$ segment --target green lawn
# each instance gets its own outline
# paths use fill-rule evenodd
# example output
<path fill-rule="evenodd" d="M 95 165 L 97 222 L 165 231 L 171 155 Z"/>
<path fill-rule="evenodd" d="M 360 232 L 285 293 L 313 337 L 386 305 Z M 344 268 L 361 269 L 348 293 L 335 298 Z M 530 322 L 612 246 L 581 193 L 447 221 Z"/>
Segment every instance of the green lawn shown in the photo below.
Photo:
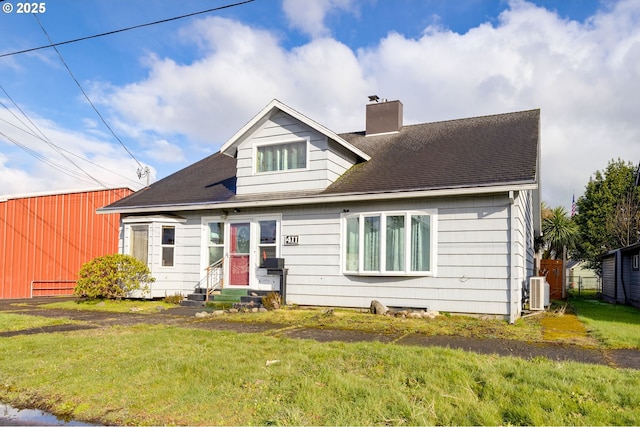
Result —
<path fill-rule="evenodd" d="M 636 308 L 628 306 L 611 304 L 595 299 L 594 295 L 590 294 L 584 294 L 581 296 L 573 296 L 569 301 L 574 308 L 578 317 L 586 326 L 589 333 L 609 348 L 631 348 L 640 349 L 640 311 Z"/>
<path fill-rule="evenodd" d="M 329 328 L 398 334 L 417 333 L 433 335 L 480 336 L 487 338 L 515 339 L 529 341 L 539 341 L 543 340 L 539 318 L 519 319 L 514 325 L 496 318 L 449 315 L 445 313 L 437 318 L 429 320 L 370 315 L 367 310 L 344 309 L 336 308 L 330 310 L 319 308 L 289 306 L 282 309 L 259 313 L 241 313 L 225 316 L 221 319 L 228 321 L 251 323 L 272 323 L 317 328 Z M 151 302 L 122 300 L 118 301 L 68 301 L 56 302 L 40 306 L 44 308 L 56 308 L 78 310 L 97 310 L 115 312 L 157 313 L 158 307 L 171 308 L 170 304 L 155 301 Z"/>
<path fill-rule="evenodd" d="M 514 358 L 479 355 L 451 349 L 410 347 L 376 343 L 322 343 L 306 340 L 293 340 L 258 334 L 240 334 L 186 329 L 175 327 L 141 325 L 61 333 L 0 338 L 0 400 L 46 409 L 80 419 L 112 424 L 147 425 L 382 425 L 505 425 L 635 425 L 640 424 L 640 393 L 640 372 L 574 363 L 556 363 L 541 358 L 530 361 Z"/>
<path fill-rule="evenodd" d="M 175 306 L 175 304 L 171 304 L 161 301 L 130 300 L 126 299 L 120 300 L 68 300 L 66 299 L 62 301 L 56 301 L 40 306 L 43 308 L 57 308 L 71 310 L 109 311 L 110 312 L 120 313 L 133 312 L 143 314 L 157 313 L 158 309 L 167 309 Z"/>
<path fill-rule="evenodd" d="M 24 315 L 9 313 L 2 313 L 0 316 L 0 332 L 16 331 L 34 328 L 37 328 L 74 323 L 74 322 L 68 319 L 52 318 Z"/>

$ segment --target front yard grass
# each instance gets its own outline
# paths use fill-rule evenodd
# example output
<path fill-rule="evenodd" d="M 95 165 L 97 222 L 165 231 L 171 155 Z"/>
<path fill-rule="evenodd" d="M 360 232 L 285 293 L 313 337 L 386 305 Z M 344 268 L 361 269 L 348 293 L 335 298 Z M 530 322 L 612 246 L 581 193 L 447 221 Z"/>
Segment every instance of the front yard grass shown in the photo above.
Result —
<path fill-rule="evenodd" d="M 245 322 L 267 322 L 315 328 L 325 328 L 364 331 L 368 332 L 401 334 L 418 333 L 429 335 L 451 335 L 469 337 L 516 339 L 527 341 L 540 341 L 542 337 L 539 319 L 520 319 L 513 325 L 503 320 L 489 317 L 479 317 L 443 314 L 433 319 L 419 319 L 373 315 L 366 310 L 313 308 L 298 308 L 294 307 L 261 313 L 240 313 L 223 318 L 227 320 Z"/>
<path fill-rule="evenodd" d="M 75 322 L 71 320 L 62 318 L 50 318 L 10 313 L 2 313 L 0 316 L 0 332 L 5 332 L 18 331 L 27 329 L 40 328 L 49 326 L 53 326 L 70 324 Z"/>
<path fill-rule="evenodd" d="M 117 313 L 122 313 L 133 312 L 145 314 L 157 313 L 159 309 L 167 309 L 175 306 L 175 304 L 167 303 L 163 301 L 156 301 L 121 299 L 122 300 L 94 299 L 93 300 L 85 299 L 71 300 L 65 299 L 62 301 L 58 301 L 42 305 L 43 308 L 57 308 L 69 310 L 86 310 L 105 311 Z"/>
<path fill-rule="evenodd" d="M 640 425 L 640 393 L 640 372 L 569 362 L 559 363 L 540 358 L 529 361 L 509 357 L 487 356 L 452 349 L 399 346 L 377 343 L 320 343 L 309 340 L 296 340 L 260 334 L 241 334 L 164 326 L 137 325 L 51 334 L 26 335 L 0 339 L 0 400 L 17 405 L 36 407 L 82 420 L 121 425 L 539 425 Z"/>
<path fill-rule="evenodd" d="M 601 342 L 605 347 L 614 349 L 627 348 L 640 349 L 640 310 L 630 306 L 611 304 L 595 299 L 594 295 L 590 294 L 584 294 L 580 296 L 572 296 L 569 301 L 575 310 L 578 317 L 586 326 L 589 333 Z"/>

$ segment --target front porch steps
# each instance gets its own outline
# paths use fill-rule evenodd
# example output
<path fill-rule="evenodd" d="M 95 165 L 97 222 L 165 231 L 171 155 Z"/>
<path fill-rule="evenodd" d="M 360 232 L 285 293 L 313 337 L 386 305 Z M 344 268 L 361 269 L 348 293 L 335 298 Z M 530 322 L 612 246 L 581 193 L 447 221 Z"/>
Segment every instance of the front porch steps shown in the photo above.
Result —
<path fill-rule="evenodd" d="M 241 306 L 261 307 L 263 298 L 272 291 L 264 291 L 240 288 L 224 288 L 218 291 L 214 291 L 209 297 L 209 304 L 215 306 L 220 306 L 220 308 L 227 308 Z M 207 304 L 206 299 L 206 289 L 202 288 L 196 288 L 192 294 L 187 295 L 187 298 L 181 302 L 181 306 L 203 306 Z"/>

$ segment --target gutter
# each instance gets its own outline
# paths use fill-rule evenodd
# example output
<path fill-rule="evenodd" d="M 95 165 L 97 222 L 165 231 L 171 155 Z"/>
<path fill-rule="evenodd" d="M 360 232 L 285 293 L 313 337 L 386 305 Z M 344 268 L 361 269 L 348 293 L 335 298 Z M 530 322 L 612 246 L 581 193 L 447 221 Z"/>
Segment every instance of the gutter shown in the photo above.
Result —
<path fill-rule="evenodd" d="M 320 194 L 295 198 L 287 198 L 240 201 L 210 202 L 175 204 L 163 204 L 117 208 L 104 207 L 97 209 L 97 213 L 105 214 L 114 213 L 119 213 L 123 214 L 132 213 L 167 212 L 205 210 L 242 208 L 263 207 L 292 206 L 306 205 L 324 203 L 334 203 L 418 198 L 472 195 L 480 195 L 510 192 L 512 196 L 514 191 L 527 190 L 534 190 L 538 188 L 538 183 L 503 184 L 499 186 L 452 188 L 433 190 L 421 190 L 378 193 L 344 193 L 333 195 Z"/>

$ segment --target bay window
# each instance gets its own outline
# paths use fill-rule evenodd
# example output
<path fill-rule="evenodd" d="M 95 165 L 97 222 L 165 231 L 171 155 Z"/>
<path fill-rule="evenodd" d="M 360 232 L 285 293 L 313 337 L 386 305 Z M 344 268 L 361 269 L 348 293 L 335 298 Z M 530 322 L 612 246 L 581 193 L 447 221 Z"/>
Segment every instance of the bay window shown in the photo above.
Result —
<path fill-rule="evenodd" d="M 356 214 L 345 216 L 344 251 L 344 269 L 346 274 L 377 275 L 433 275 L 433 259 L 435 254 L 434 213 L 421 211 L 409 212 L 389 212 Z"/>

